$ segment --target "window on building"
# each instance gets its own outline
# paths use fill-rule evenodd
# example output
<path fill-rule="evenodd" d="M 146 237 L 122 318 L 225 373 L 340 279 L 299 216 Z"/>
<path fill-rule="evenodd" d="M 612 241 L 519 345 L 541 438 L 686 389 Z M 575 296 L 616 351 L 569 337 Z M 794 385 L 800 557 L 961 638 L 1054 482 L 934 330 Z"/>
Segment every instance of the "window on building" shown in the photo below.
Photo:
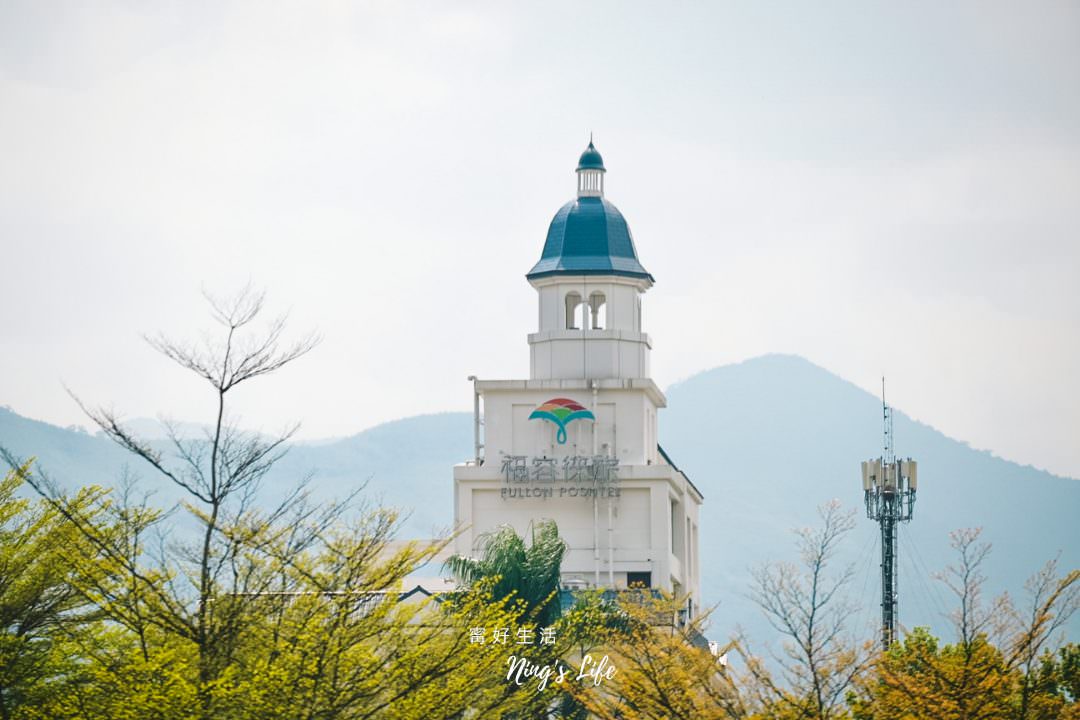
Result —
<path fill-rule="evenodd" d="M 680 525 L 680 521 L 677 502 L 672 498 L 670 501 L 670 550 L 672 554 L 678 555 L 677 548 L 677 536 Z"/>
<path fill-rule="evenodd" d="M 627 587 L 630 588 L 638 587 L 651 588 L 651 572 L 646 571 L 644 572 L 627 572 Z"/>
<path fill-rule="evenodd" d="M 591 320 L 591 329 L 603 329 L 606 325 L 606 299 L 604 294 L 600 292 L 593 292 L 589 298 L 589 305 Z"/>
<path fill-rule="evenodd" d="M 576 292 L 571 292 L 566 295 L 565 302 L 565 325 L 566 329 L 580 329 L 577 320 L 579 311 L 582 307 L 582 300 L 581 295 Z"/>

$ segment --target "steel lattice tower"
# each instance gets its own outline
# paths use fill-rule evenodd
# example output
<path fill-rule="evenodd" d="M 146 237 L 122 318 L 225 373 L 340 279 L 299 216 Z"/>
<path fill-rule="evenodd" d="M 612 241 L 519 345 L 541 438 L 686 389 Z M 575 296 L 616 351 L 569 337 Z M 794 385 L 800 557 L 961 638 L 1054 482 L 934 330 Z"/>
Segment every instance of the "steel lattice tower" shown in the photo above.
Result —
<path fill-rule="evenodd" d="M 898 609 L 897 527 L 899 522 L 909 522 L 912 518 L 917 486 L 917 463 L 910 458 L 897 460 L 894 455 L 892 443 L 892 411 L 885 401 L 883 380 L 882 400 L 884 431 L 884 449 L 881 457 L 862 462 L 862 477 L 867 517 L 879 523 L 881 535 L 881 579 L 882 639 L 883 647 L 887 650 L 895 639 Z"/>

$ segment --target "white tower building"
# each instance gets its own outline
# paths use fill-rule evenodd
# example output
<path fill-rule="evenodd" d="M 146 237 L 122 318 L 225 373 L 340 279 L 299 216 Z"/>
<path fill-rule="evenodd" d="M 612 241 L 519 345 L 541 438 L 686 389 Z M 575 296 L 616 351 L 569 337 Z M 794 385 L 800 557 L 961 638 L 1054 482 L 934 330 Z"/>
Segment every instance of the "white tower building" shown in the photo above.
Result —
<path fill-rule="evenodd" d="M 698 521 L 702 495 L 658 445 L 657 414 L 667 400 L 649 376 L 651 341 L 642 328 L 642 297 L 654 280 L 640 263 L 628 225 L 618 209 L 604 198 L 605 166 L 591 141 L 577 167 L 577 197 L 559 209 L 550 225 L 541 258 L 526 276 L 539 295 L 539 328 L 529 336 L 531 377 L 526 380 L 475 380 L 476 452 L 473 460 L 454 467 L 456 524 L 467 529 L 457 539 L 456 553 L 474 554 L 480 534 L 507 523 L 523 534 L 534 520 L 554 519 L 569 548 L 561 570 L 565 588 L 593 586 L 623 588 L 636 583 L 688 594 L 688 612 L 694 613 L 700 601 Z"/>

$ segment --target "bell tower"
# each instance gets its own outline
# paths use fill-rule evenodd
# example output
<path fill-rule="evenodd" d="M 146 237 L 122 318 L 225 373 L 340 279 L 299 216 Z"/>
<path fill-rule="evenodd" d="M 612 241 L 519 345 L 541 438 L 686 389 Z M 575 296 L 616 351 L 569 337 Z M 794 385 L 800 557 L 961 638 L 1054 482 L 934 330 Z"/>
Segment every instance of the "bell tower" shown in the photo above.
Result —
<path fill-rule="evenodd" d="M 648 378 L 651 340 L 642 330 L 641 295 L 652 286 L 653 278 L 639 263 L 629 227 L 619 210 L 604 198 L 605 165 L 591 140 L 577 164 L 577 197 L 560 209 L 550 225 L 540 261 L 527 274 L 528 281 L 538 291 L 539 329 L 529 336 L 531 379 L 600 378 Z"/>
<path fill-rule="evenodd" d="M 526 275 L 538 298 L 538 328 L 528 336 L 531 375 L 525 380 L 473 378 L 475 458 L 454 468 L 456 525 L 463 530 L 454 540 L 458 554 L 474 554 L 486 531 L 510 523 L 522 535 L 537 518 L 553 518 L 569 547 L 561 569 L 561 585 L 567 593 L 585 587 L 624 588 L 641 585 L 666 588 L 686 598 L 686 613 L 692 615 L 700 603 L 698 525 L 702 494 L 658 445 L 658 415 L 667 400 L 649 375 L 650 340 L 642 325 L 642 295 L 653 286 L 654 278 L 640 263 L 628 224 L 617 208 L 605 198 L 606 166 L 591 140 L 578 162 L 576 196 L 559 209 L 550 223 L 540 259 Z"/>

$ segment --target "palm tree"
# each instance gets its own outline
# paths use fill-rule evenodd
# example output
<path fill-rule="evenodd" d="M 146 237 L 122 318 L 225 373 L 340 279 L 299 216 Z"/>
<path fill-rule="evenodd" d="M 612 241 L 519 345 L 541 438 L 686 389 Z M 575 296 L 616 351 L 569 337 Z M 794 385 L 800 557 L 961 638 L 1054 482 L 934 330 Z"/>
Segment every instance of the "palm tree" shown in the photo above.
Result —
<path fill-rule="evenodd" d="M 524 539 L 510 525 L 503 525 L 480 536 L 481 557 L 477 558 L 454 555 L 447 559 L 445 566 L 460 583 L 471 585 L 484 578 L 495 578 L 493 596 L 499 600 L 512 596 L 525 602 L 528 612 L 535 614 L 537 624 L 550 625 L 560 614 L 558 595 L 561 563 L 568 546 L 559 536 L 556 523 L 552 520 L 541 520 L 531 526 L 531 544 L 527 547 Z"/>

